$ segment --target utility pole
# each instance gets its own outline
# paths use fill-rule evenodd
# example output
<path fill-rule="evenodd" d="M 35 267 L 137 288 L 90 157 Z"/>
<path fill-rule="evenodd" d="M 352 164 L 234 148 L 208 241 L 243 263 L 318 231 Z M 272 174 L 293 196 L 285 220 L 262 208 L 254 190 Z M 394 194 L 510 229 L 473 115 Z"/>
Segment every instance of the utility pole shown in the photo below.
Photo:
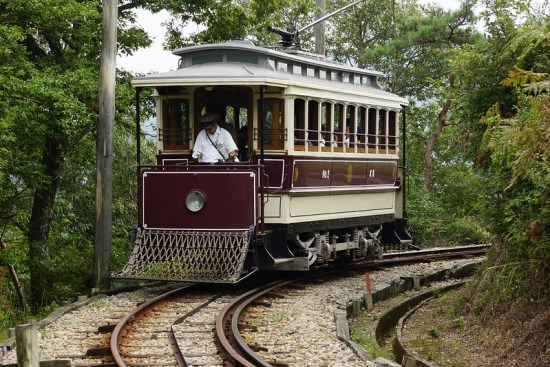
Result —
<path fill-rule="evenodd" d="M 319 13 L 316 20 L 301 28 L 293 33 L 285 31 L 278 30 L 273 32 L 280 34 L 284 37 L 289 38 L 288 42 L 296 41 L 299 34 L 312 27 L 315 26 L 315 50 L 317 54 L 325 55 L 325 30 L 324 21 L 332 17 L 349 8 L 359 4 L 366 0 L 358 0 L 343 7 L 325 16 L 325 0 L 316 0 L 316 5 L 319 9 Z M 267 27 L 269 29 L 275 27 Z"/>
<path fill-rule="evenodd" d="M 95 217 L 94 248 L 93 281 L 94 288 L 108 289 L 110 285 L 109 278 L 111 258 L 112 214 L 112 178 L 113 130 L 115 110 L 115 92 L 117 37 L 117 30 L 118 4 L 117 0 L 102 0 L 103 19 L 100 74 L 99 101 L 99 115 L 97 131 L 96 172 L 96 194 Z"/>
<path fill-rule="evenodd" d="M 320 22 L 315 25 L 315 53 L 321 55 L 325 56 L 325 22 Z M 326 14 L 325 4 L 325 0 L 316 0 L 317 12 L 317 19 L 323 18 Z"/>

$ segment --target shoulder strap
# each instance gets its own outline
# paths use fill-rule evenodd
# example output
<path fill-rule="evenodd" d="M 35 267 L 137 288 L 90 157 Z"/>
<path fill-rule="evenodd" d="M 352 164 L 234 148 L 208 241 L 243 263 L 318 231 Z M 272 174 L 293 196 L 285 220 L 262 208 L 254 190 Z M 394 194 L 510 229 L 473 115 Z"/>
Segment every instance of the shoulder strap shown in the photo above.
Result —
<path fill-rule="evenodd" d="M 218 148 L 214 142 L 212 140 L 209 135 L 207 131 L 205 131 L 206 136 L 210 142 L 215 148 L 222 157 L 222 158 L 225 162 L 226 159 L 222 153 Z M 218 128 L 220 128 L 219 126 Z"/>

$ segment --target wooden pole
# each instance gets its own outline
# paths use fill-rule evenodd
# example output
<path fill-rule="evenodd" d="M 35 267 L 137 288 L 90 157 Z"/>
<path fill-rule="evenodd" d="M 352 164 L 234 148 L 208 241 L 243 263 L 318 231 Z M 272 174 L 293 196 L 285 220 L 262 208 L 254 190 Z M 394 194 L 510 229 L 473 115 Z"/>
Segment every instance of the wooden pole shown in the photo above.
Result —
<path fill-rule="evenodd" d="M 96 173 L 96 197 L 95 216 L 93 286 L 106 289 L 111 285 L 109 279 L 111 256 L 112 214 L 112 164 L 113 142 L 113 129 L 115 110 L 115 92 L 117 37 L 117 27 L 118 5 L 116 0 L 103 0 L 103 19 L 100 76 L 99 99 L 99 116 L 97 132 Z"/>
<path fill-rule="evenodd" d="M 325 56 L 325 22 L 320 22 L 315 25 L 315 53 L 321 55 Z M 326 14 L 325 4 L 325 0 L 316 0 L 316 4 L 318 13 L 317 15 L 317 19 L 324 17 Z"/>
<path fill-rule="evenodd" d="M 39 357 L 37 341 L 38 341 L 38 336 L 35 322 L 31 322 L 30 324 L 19 325 L 15 327 L 16 343 L 16 347 L 17 363 L 18 367 L 39 367 Z"/>

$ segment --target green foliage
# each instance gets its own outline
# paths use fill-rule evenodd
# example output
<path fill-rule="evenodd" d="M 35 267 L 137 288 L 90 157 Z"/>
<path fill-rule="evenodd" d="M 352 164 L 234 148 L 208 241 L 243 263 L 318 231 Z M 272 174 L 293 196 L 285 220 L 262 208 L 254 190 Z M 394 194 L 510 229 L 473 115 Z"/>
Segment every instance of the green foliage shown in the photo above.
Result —
<path fill-rule="evenodd" d="M 372 67 L 389 76 L 382 83 L 386 89 L 411 98 L 408 114 L 408 213 L 419 244 L 448 245 L 485 242 L 495 234 L 488 267 L 480 274 L 479 288 L 487 291 L 469 299 L 471 309 L 477 313 L 497 309 L 523 293 L 535 298 L 547 295 L 550 282 L 549 193 L 550 172 L 548 150 L 549 113 L 548 80 L 545 75 L 550 69 L 548 15 L 533 12 L 526 0 L 503 0 L 488 2 L 482 14 L 486 38 L 475 31 L 471 0 L 456 11 L 446 11 L 437 6 L 422 6 L 416 1 L 366 1 L 327 22 L 327 41 L 329 57 L 361 67 Z M 38 300 L 46 308 L 90 289 L 95 193 L 95 131 L 102 15 L 97 0 L 0 0 L 0 195 L 0 236 L 9 248 L 0 252 L 0 291 L 2 295 L 0 326 L 24 320 L 26 316 L 15 308 L 19 305 L 5 267 L 13 264 L 26 291 L 31 287 L 31 244 L 28 240 L 35 204 L 39 206 L 42 193 L 53 192 L 53 203 L 38 227 L 45 228 L 46 236 L 39 246 L 43 253 L 44 278 L 51 281 Z M 261 45 L 276 45 L 279 37 L 266 31 L 267 25 L 301 28 L 315 18 L 314 0 L 283 1 L 231 0 L 132 0 L 119 5 L 118 52 L 129 55 L 152 41 L 135 20 L 134 8 L 143 7 L 155 12 L 166 9 L 175 17 L 166 24 L 169 33 L 164 46 L 174 48 L 197 42 L 215 42 L 245 37 Z M 118 72 L 114 153 L 112 269 L 120 269 L 131 250 L 131 229 L 136 217 L 134 154 L 133 92 L 128 72 Z M 433 184 L 428 193 L 422 189 L 426 143 L 435 128 L 444 101 L 453 100 L 444 128 L 433 150 Z M 143 162 L 154 162 L 155 144 L 144 135 L 142 152 Z M 143 121 L 151 117 L 154 103 L 144 91 Z M 300 35 L 303 48 L 312 51 L 312 29 Z M 350 3 L 342 0 L 327 1 L 327 13 Z M 183 29 L 192 22 L 198 25 L 196 33 L 186 35 Z M 457 79 L 454 88 L 449 85 L 450 75 Z"/>
<path fill-rule="evenodd" d="M 541 94 L 524 94 L 526 83 L 539 83 L 546 75 L 525 70 L 516 66 L 511 68 L 507 78 L 503 78 L 504 83 L 511 86 L 516 96 L 515 114 L 510 115 L 505 113 L 501 103 L 493 105 L 481 119 L 486 129 L 482 140 L 481 151 L 491 158 L 484 173 L 487 178 L 486 192 L 490 193 L 483 209 L 485 216 L 491 219 L 496 236 L 488 258 L 488 264 L 479 276 L 477 290 L 472 297 L 471 308 L 474 312 L 489 318 L 508 309 L 514 302 L 523 297 L 533 300 L 544 299 L 550 295 L 550 189 L 550 155 L 548 148 L 550 141 L 550 97 L 543 89 Z M 545 70 L 550 70 L 550 63 L 546 56 L 549 50 L 548 37 L 548 18 L 537 25 L 532 18 L 525 31 L 510 32 L 512 38 L 504 49 L 508 56 L 513 49 L 519 65 L 526 67 L 540 67 L 541 60 L 546 60 Z M 526 33 L 535 38 L 530 42 L 525 42 Z M 535 29 L 546 29 L 545 33 L 536 32 Z M 525 63 L 530 59 L 531 65 Z M 544 52 L 544 56 L 537 55 Z"/>
<path fill-rule="evenodd" d="M 445 165 L 441 167 L 437 166 L 434 169 L 436 179 L 432 190 L 426 191 L 422 189 L 422 178 L 412 173 L 410 179 L 415 181 L 409 183 L 408 210 L 410 224 L 414 231 L 415 239 L 419 245 L 448 246 L 475 243 L 487 243 L 490 236 L 486 222 L 480 220 L 481 207 L 480 203 L 485 197 L 482 188 L 483 182 L 470 165 L 455 163 L 451 166 Z"/>
<path fill-rule="evenodd" d="M 389 344 L 383 347 L 379 346 L 375 338 L 371 335 L 369 330 L 357 329 L 352 330 L 350 337 L 351 340 L 363 346 L 369 355 L 377 357 L 385 358 L 392 361 L 395 357 L 392 350 L 392 346 Z"/>
<path fill-rule="evenodd" d="M 437 328 L 432 327 L 428 329 L 427 332 L 428 335 L 433 338 L 439 338 L 440 336 L 440 334 Z"/>
<path fill-rule="evenodd" d="M 276 45 L 280 39 L 277 35 L 267 31 L 267 26 L 275 26 L 284 29 L 288 28 L 299 29 L 312 21 L 314 16 L 314 0 L 304 0 L 292 1 L 288 0 L 278 1 L 271 0 L 267 1 L 245 0 L 236 1 L 230 0 L 222 0 L 220 1 L 205 1 L 194 4 L 191 0 L 189 5 L 184 3 L 179 7 L 169 8 L 174 18 L 167 22 L 167 38 L 165 45 L 168 49 L 172 49 L 198 43 L 212 43 L 235 39 L 249 39 L 260 45 Z M 310 38 L 312 34 L 311 30 L 300 35 L 300 40 L 307 50 L 311 45 Z M 197 31 L 188 35 L 185 28 L 192 22 L 197 25 Z"/>
<path fill-rule="evenodd" d="M 65 0 L 61 1 L 40 1 L 0 0 L 0 76 L 0 212 L 0 237 L 7 246 L 7 251 L 0 251 L 0 265 L 14 265 L 26 295 L 33 297 L 34 305 L 44 307 L 86 293 L 90 286 L 95 198 L 95 162 L 96 146 L 94 133 L 96 126 L 102 13 L 96 1 Z M 117 94 L 114 154 L 113 212 L 114 264 L 118 267 L 130 250 L 131 227 L 136 217 L 135 181 L 134 160 L 135 153 L 133 112 L 134 92 L 129 83 L 131 75 L 121 72 L 117 79 Z M 139 28 L 132 28 L 132 12 L 122 12 L 119 17 L 119 52 L 129 53 L 151 42 Z M 10 281 L 5 281 L 0 289 L 11 307 L 19 305 Z M 154 153 L 153 143 L 146 141 L 144 157 L 150 161 Z M 150 118 L 151 103 L 147 103 L 143 113 L 143 119 Z M 30 277 L 34 268 L 35 280 Z"/>
<path fill-rule="evenodd" d="M 486 212 L 495 222 L 495 227 L 501 237 L 495 250 L 494 265 L 486 270 L 488 279 L 494 280 L 493 287 L 500 289 L 499 298 L 505 303 L 511 301 L 514 296 L 522 293 L 533 292 L 533 297 L 539 297 L 549 291 L 547 285 L 550 277 L 550 189 L 547 184 L 550 179 L 550 157 L 548 151 L 550 123 L 550 98 L 546 96 L 525 98 L 523 104 L 516 117 L 499 121 L 488 128 L 485 138 L 492 157 L 489 172 L 498 179 L 494 184 L 494 195 L 492 200 L 487 203 Z"/>

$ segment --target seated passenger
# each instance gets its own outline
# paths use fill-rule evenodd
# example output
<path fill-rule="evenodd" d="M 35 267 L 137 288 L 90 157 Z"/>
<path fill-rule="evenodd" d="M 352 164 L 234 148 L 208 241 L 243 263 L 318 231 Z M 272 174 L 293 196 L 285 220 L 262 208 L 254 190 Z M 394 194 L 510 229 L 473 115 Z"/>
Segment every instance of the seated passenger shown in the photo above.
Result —
<path fill-rule="evenodd" d="M 319 133 L 319 145 L 320 147 L 324 147 L 326 146 L 326 142 L 324 138 L 322 133 Z"/>
<path fill-rule="evenodd" d="M 338 145 L 338 136 L 336 134 L 332 134 L 332 138 L 331 145 L 333 147 L 337 147 Z"/>
<path fill-rule="evenodd" d="M 201 123 L 203 129 L 199 133 L 194 144 L 192 157 L 203 163 L 213 163 L 221 161 L 238 161 L 237 157 L 238 149 L 230 133 L 218 125 L 219 115 L 214 113 L 207 113 L 199 118 L 199 122 Z"/>
<path fill-rule="evenodd" d="M 344 142 L 343 146 L 346 148 L 350 148 L 350 132 L 349 127 L 346 127 L 346 129 L 344 137 Z"/>

